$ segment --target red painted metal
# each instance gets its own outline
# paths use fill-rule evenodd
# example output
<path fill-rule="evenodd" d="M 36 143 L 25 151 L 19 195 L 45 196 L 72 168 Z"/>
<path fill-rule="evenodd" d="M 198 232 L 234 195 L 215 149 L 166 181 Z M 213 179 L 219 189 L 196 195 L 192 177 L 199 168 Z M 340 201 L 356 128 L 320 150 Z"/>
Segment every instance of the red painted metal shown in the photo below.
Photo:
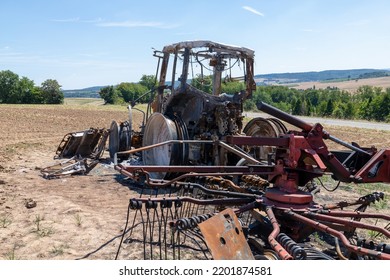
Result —
<path fill-rule="evenodd" d="M 359 255 L 368 255 L 378 259 L 385 260 L 390 260 L 390 254 L 385 253 L 364 248 L 359 247 L 351 244 L 346 236 L 341 232 L 330 227 L 326 225 L 303 216 L 299 214 L 292 211 L 285 211 L 285 215 L 297 221 L 301 222 L 306 225 L 316 229 L 330 234 L 336 237 L 341 240 L 343 244 L 347 247 L 347 249 Z"/>
<path fill-rule="evenodd" d="M 313 198 L 312 194 L 306 192 L 298 191 L 297 191 L 293 193 L 288 193 L 284 192 L 277 188 L 268 188 L 265 193 L 265 197 L 271 200 L 276 201 L 280 203 L 289 204 L 285 206 L 288 207 L 293 207 L 298 204 L 299 205 L 308 204 L 312 202 Z"/>
<path fill-rule="evenodd" d="M 273 249 L 275 250 L 281 259 L 285 260 L 289 260 L 293 259 L 291 255 L 284 249 L 276 239 L 276 238 L 280 232 L 280 228 L 278 223 L 273 212 L 272 207 L 266 207 L 266 212 L 271 223 L 273 228 L 273 230 L 269 236 L 268 235 L 268 240 Z"/>

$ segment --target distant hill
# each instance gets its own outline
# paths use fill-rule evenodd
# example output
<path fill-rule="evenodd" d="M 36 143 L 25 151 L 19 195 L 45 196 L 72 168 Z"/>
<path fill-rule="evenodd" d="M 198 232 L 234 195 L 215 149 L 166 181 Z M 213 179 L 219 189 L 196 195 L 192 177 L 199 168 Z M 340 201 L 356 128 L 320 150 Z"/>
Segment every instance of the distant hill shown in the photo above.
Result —
<path fill-rule="evenodd" d="M 350 80 L 381 77 L 390 76 L 390 71 L 387 69 L 352 69 L 348 70 L 328 70 L 316 72 L 314 71 L 308 72 L 286 73 L 277 73 L 267 74 L 255 75 L 255 79 L 258 84 L 276 84 L 297 83 L 317 81 L 345 80 Z"/>
<path fill-rule="evenodd" d="M 92 86 L 94 87 L 90 87 L 82 89 L 67 90 L 63 90 L 64 97 L 67 98 L 100 98 L 99 92 L 101 88 L 106 87 L 104 86 Z"/>

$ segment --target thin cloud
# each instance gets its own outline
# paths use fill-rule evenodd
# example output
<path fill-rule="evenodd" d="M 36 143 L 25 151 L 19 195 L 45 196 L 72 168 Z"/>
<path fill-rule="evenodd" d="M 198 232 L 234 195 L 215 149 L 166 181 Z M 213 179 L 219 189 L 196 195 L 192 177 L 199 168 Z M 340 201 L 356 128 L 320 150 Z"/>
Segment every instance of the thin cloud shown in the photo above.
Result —
<path fill-rule="evenodd" d="M 81 22 L 90 23 L 96 23 L 104 21 L 103 20 L 103 19 L 99 17 L 99 18 L 88 20 L 84 20 Z"/>
<path fill-rule="evenodd" d="M 241 7 L 245 10 L 249 11 L 250 12 L 259 16 L 265 17 L 264 16 L 264 14 L 251 7 L 247 6 L 245 6 Z"/>
<path fill-rule="evenodd" d="M 59 19 L 53 19 L 50 21 L 57 22 L 66 22 L 64 23 L 69 22 L 79 22 L 80 20 L 80 18 L 76 17 L 78 18 Z"/>
<path fill-rule="evenodd" d="M 101 18 L 91 19 L 87 20 L 81 19 L 78 17 L 74 17 L 76 18 L 59 19 L 54 19 L 50 20 L 53 22 L 68 23 L 73 23 L 77 22 L 84 23 L 98 23 L 103 21 L 103 19 Z"/>
<path fill-rule="evenodd" d="M 121 22 L 105 22 L 97 24 L 97 26 L 106 27 L 115 27 L 134 28 L 143 27 L 158 28 L 167 29 L 177 27 L 174 25 L 165 25 L 164 23 L 158 22 L 151 22 L 131 21 L 123 21 Z"/>

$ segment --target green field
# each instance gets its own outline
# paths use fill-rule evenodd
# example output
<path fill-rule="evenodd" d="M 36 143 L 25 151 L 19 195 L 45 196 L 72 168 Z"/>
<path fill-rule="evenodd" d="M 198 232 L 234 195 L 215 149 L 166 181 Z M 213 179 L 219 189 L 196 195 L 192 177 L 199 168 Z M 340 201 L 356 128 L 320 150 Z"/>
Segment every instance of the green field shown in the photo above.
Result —
<path fill-rule="evenodd" d="M 64 105 L 76 105 L 74 106 L 90 105 L 97 106 L 104 105 L 104 100 L 99 98 L 64 98 Z"/>

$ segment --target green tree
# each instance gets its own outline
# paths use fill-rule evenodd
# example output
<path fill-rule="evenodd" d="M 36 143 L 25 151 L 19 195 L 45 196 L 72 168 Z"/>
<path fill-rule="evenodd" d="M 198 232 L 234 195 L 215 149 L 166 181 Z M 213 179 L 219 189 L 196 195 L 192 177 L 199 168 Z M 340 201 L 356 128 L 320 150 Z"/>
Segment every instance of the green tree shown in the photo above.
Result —
<path fill-rule="evenodd" d="M 99 94 L 106 104 L 113 104 L 122 103 L 120 102 L 124 100 L 123 99 L 120 95 L 118 90 L 113 86 L 109 86 L 102 88 L 99 92 Z"/>
<path fill-rule="evenodd" d="M 197 75 L 196 77 L 191 80 L 191 85 L 200 90 L 207 93 L 211 94 L 212 92 L 212 76 L 208 75 L 207 76 L 203 75 Z"/>
<path fill-rule="evenodd" d="M 148 90 L 148 88 L 140 83 L 132 83 L 124 82 L 120 84 L 115 88 L 117 89 L 125 102 L 129 102 L 133 101 L 138 100 L 138 102 L 143 103 L 148 101 L 149 95 L 145 96 L 143 96 Z"/>
<path fill-rule="evenodd" d="M 390 91 L 388 90 L 385 92 L 375 96 L 373 99 L 371 104 L 372 108 L 371 107 L 372 114 L 371 116 L 374 120 L 379 121 L 385 121 L 390 113 Z"/>
<path fill-rule="evenodd" d="M 305 99 L 309 101 L 312 106 L 316 107 L 319 103 L 319 91 L 314 89 L 309 89 L 304 92 Z"/>
<path fill-rule="evenodd" d="M 37 87 L 35 86 L 34 81 L 31 80 L 26 77 L 22 77 L 19 81 L 18 86 L 19 93 L 20 103 L 27 104 L 38 104 L 43 103 L 43 94 L 41 90 Z"/>
<path fill-rule="evenodd" d="M 141 78 L 139 82 L 139 84 L 145 87 L 149 90 L 155 89 L 157 87 L 158 83 L 155 76 L 153 75 L 146 75 L 144 74 Z"/>
<path fill-rule="evenodd" d="M 345 109 L 343 105 L 341 104 L 337 104 L 335 107 L 335 108 L 332 113 L 332 116 L 336 118 L 341 119 L 345 118 L 345 112 L 344 108 Z"/>
<path fill-rule="evenodd" d="M 243 105 L 243 109 L 246 111 L 253 111 L 257 110 L 257 108 L 255 103 L 252 99 L 248 99 L 244 101 Z"/>
<path fill-rule="evenodd" d="M 223 93 L 232 94 L 239 92 L 245 89 L 245 84 L 241 82 L 226 82 L 221 84 L 221 89 Z"/>
<path fill-rule="evenodd" d="M 62 91 L 61 90 L 61 85 L 56 81 L 58 80 L 50 79 L 46 79 L 41 85 L 41 89 L 43 96 L 43 100 L 45 104 L 62 104 L 64 100 L 64 96 Z"/>
<path fill-rule="evenodd" d="M 19 90 L 19 76 L 11 71 L 10 70 L 6 70 L 4 71 L 0 71 L 0 103 L 21 103 L 20 101 Z"/>
<path fill-rule="evenodd" d="M 303 115 L 303 104 L 301 99 L 299 97 L 295 102 L 292 108 L 292 114 L 295 115 Z"/>
<path fill-rule="evenodd" d="M 352 119 L 355 118 L 355 110 L 354 105 L 352 101 L 347 101 L 349 102 L 345 103 L 344 112 L 344 118 L 348 119 Z"/>
<path fill-rule="evenodd" d="M 324 116 L 331 116 L 333 112 L 334 108 L 334 104 L 333 99 L 328 99 L 326 106 L 325 112 Z"/>

